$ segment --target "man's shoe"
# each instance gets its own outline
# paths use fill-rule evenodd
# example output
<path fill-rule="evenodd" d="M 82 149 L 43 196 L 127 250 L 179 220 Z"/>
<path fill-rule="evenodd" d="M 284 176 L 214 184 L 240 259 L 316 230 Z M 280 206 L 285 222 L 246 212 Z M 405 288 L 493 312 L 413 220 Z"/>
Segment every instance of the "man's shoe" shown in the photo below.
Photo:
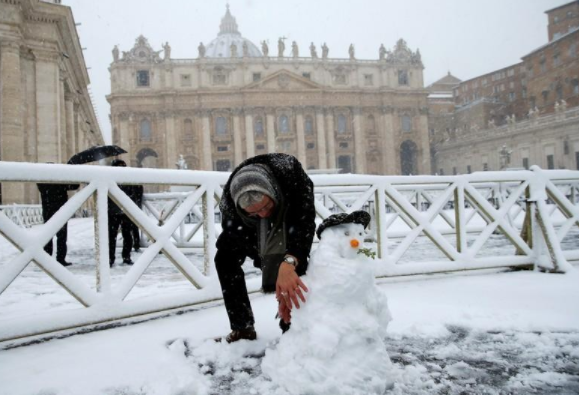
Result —
<path fill-rule="evenodd" d="M 126 265 L 132 265 L 135 263 L 130 259 L 123 259 L 123 263 Z"/>
<path fill-rule="evenodd" d="M 228 334 L 225 338 L 226 343 L 231 343 L 236 342 L 240 340 L 256 340 L 257 336 L 254 327 L 250 327 L 242 330 L 234 330 Z M 223 338 L 217 338 L 216 341 L 221 342 Z"/>
<path fill-rule="evenodd" d="M 112 261 L 110 261 L 110 267 L 112 268 L 115 262 L 114 260 Z"/>
<path fill-rule="evenodd" d="M 59 262 L 62 266 L 67 267 L 73 265 L 69 262 L 63 261 L 59 261 Z"/>

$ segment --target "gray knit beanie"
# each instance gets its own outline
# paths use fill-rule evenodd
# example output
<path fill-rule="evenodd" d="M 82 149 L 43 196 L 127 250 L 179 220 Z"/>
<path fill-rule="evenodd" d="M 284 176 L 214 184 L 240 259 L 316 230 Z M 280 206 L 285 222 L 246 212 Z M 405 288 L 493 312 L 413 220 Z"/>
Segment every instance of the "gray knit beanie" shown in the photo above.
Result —
<path fill-rule="evenodd" d="M 230 190 L 232 198 L 237 208 L 239 199 L 244 193 L 253 191 L 262 193 L 271 198 L 277 204 L 279 200 L 274 185 L 275 181 L 271 179 L 273 177 L 265 165 L 257 164 L 251 164 L 242 168 L 236 173 L 231 181 Z"/>

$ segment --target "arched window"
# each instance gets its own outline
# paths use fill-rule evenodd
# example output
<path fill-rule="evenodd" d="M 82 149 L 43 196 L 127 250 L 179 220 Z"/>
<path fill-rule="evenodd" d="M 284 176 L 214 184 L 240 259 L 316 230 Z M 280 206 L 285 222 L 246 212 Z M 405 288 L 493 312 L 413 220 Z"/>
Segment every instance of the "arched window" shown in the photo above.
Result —
<path fill-rule="evenodd" d="M 366 123 L 366 130 L 371 133 L 374 133 L 376 130 L 375 119 L 373 115 L 369 115 L 367 118 Z"/>
<path fill-rule="evenodd" d="M 279 118 L 279 129 L 280 133 L 289 133 L 290 129 L 289 124 L 289 119 L 287 115 L 281 115 Z"/>
<path fill-rule="evenodd" d="M 184 139 L 188 140 L 192 140 L 194 138 L 193 131 L 193 123 L 191 119 L 185 119 L 183 129 Z"/>
<path fill-rule="evenodd" d="M 306 116 L 305 121 L 305 134 L 308 135 L 313 135 L 314 131 L 313 124 L 313 120 L 311 116 Z"/>
<path fill-rule="evenodd" d="M 215 131 L 217 135 L 223 135 L 227 134 L 227 121 L 225 117 L 216 117 L 215 124 Z"/>
<path fill-rule="evenodd" d="M 403 115 L 401 119 L 402 126 L 402 130 L 406 132 L 411 131 L 412 129 L 412 124 L 411 117 L 408 115 Z"/>
<path fill-rule="evenodd" d="M 264 129 L 263 120 L 261 117 L 257 117 L 255 120 L 254 125 L 254 130 L 255 136 L 263 136 L 264 134 Z"/>
<path fill-rule="evenodd" d="M 143 119 L 140 123 L 140 139 L 143 141 L 151 141 L 152 136 L 151 123 L 148 119 Z"/>
<path fill-rule="evenodd" d="M 347 123 L 346 118 L 343 114 L 339 114 L 338 116 L 337 123 L 337 132 L 340 133 L 346 133 L 347 131 Z"/>

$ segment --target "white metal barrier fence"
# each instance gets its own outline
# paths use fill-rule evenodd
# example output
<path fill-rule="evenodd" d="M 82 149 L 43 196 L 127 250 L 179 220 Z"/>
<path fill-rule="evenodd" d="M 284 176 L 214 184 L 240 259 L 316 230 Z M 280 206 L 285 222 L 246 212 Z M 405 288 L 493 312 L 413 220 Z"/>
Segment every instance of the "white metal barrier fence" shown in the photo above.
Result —
<path fill-rule="evenodd" d="M 0 182 L 47 182 L 80 183 L 84 186 L 45 224 L 28 229 L 21 228 L 0 211 L 0 233 L 21 252 L 9 262 L 0 262 L 0 296 L 32 261 L 85 307 L 77 310 L 0 321 L 0 341 L 9 340 L 183 307 L 218 299 L 221 295 L 214 269 L 215 243 L 219 230 L 216 220 L 218 205 L 228 174 L 212 172 L 34 164 L 0 162 Z M 335 212 L 349 212 L 361 209 L 369 210 L 374 217 L 368 237 L 376 242 L 380 277 L 502 267 L 533 266 L 552 271 L 570 270 L 569 260 L 579 260 L 579 247 L 561 249 L 561 242 L 579 233 L 579 211 L 577 200 L 579 189 L 579 171 L 544 171 L 535 167 L 533 171 L 487 172 L 458 176 L 411 176 L 407 177 L 350 175 L 312 176 L 315 186 L 318 221 Z M 77 279 L 73 273 L 43 251 L 43 247 L 87 200 L 95 199 L 95 224 L 96 286 L 92 288 Z M 112 287 L 109 267 L 107 201 L 110 196 L 144 232 L 150 244 L 118 284 Z M 124 299 L 154 259 L 161 251 L 196 288 L 176 296 L 155 295 L 128 301 Z M 183 191 L 165 194 L 166 202 L 155 206 L 155 199 L 146 199 L 142 210 L 119 188 L 119 184 L 153 184 L 163 187 L 175 187 Z M 495 234 L 502 234 L 511 248 L 512 254 L 485 249 L 485 245 Z M 405 259 L 407 253 L 426 240 L 441 256 L 429 253 L 427 258 Z M 203 249 L 204 266 L 198 269 L 178 246 Z M 259 290 L 259 281 L 249 281 L 249 291 Z"/>
<path fill-rule="evenodd" d="M 43 223 L 42 209 L 41 205 L 23 205 L 20 204 L 16 205 L 0 205 L 0 211 L 2 212 L 10 219 L 15 223 L 20 226 L 28 228 L 35 225 L 39 225 Z"/>

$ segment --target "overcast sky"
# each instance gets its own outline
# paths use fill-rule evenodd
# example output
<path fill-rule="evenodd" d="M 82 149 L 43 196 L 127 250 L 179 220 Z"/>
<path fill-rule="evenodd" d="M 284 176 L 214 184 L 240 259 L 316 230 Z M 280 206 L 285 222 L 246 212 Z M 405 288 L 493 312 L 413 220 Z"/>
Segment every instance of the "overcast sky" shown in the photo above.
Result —
<path fill-rule="evenodd" d="M 449 71 L 458 78 L 465 80 L 519 62 L 520 57 L 547 42 L 547 17 L 544 11 L 570 2 L 570 0 L 290 0 L 73 0 L 64 0 L 63 4 L 71 6 L 79 34 L 91 80 L 91 89 L 105 141 L 110 141 L 110 108 L 104 96 L 110 93 L 110 77 L 108 68 L 112 60 L 111 49 L 117 44 L 122 52 L 130 50 L 139 34 L 146 36 L 155 50 L 161 50 L 162 43 L 168 41 L 172 48 L 172 58 L 196 58 L 199 41 L 207 44 L 218 35 L 220 21 L 228 3 L 243 36 L 258 45 L 263 39 L 268 40 L 273 52 L 278 38 L 282 36 L 298 43 L 302 56 L 309 54 L 308 46 L 313 41 L 318 47 L 325 41 L 330 49 L 330 57 L 348 57 L 348 45 L 354 42 L 357 59 L 377 59 L 381 42 L 390 50 L 399 38 L 404 38 L 412 50 L 420 49 L 425 68 L 424 73 L 426 86 L 442 77 Z"/>

